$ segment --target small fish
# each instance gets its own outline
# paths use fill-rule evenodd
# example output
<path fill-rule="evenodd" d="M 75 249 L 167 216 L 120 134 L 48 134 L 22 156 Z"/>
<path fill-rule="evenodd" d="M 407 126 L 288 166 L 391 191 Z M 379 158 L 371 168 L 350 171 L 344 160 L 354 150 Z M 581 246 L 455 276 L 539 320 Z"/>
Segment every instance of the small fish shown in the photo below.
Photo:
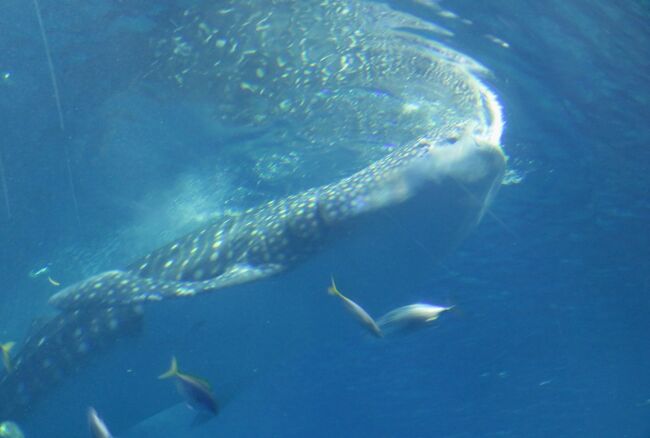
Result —
<path fill-rule="evenodd" d="M 33 279 L 46 275 L 49 283 L 54 286 L 60 286 L 60 282 L 54 279 L 49 275 L 50 271 L 50 269 L 49 265 L 47 265 L 43 267 L 38 269 L 35 269 L 29 272 L 29 277 Z"/>
<path fill-rule="evenodd" d="M 183 373 L 178 368 L 176 357 L 172 357 L 170 368 L 168 371 L 159 376 L 159 379 L 175 378 L 178 391 L 186 400 L 189 405 L 197 411 L 213 415 L 218 414 L 218 404 L 212 392 L 210 384 L 205 380 L 198 377 Z"/>
<path fill-rule="evenodd" d="M 8 342 L 0 345 L 0 349 L 2 350 L 2 360 L 7 373 L 11 373 L 13 370 L 13 366 L 11 360 L 10 351 L 14 346 L 16 342 Z"/>
<path fill-rule="evenodd" d="M 24 434 L 20 428 L 16 423 L 9 421 L 4 422 L 0 423 L 0 438 L 24 438 Z"/>
<path fill-rule="evenodd" d="M 381 338 L 383 335 L 381 330 L 372 317 L 359 305 L 342 294 L 337 288 L 333 278 L 332 277 L 330 286 L 327 291 L 332 295 L 338 296 L 342 301 L 348 310 L 357 317 L 358 320 L 374 335 Z"/>
<path fill-rule="evenodd" d="M 49 271 L 49 266 L 47 265 L 43 267 L 38 269 L 35 269 L 29 272 L 29 277 L 32 278 L 36 278 L 48 273 Z"/>
<path fill-rule="evenodd" d="M 113 436 L 110 432 L 107 427 L 103 421 L 98 415 L 96 411 L 93 407 L 90 407 L 87 412 L 88 423 L 91 435 L 94 438 L 112 438 Z"/>
<path fill-rule="evenodd" d="M 378 319 L 377 323 L 382 330 L 393 332 L 401 331 L 404 332 L 424 327 L 437 319 L 441 313 L 452 309 L 455 306 L 443 307 L 420 303 L 417 303 L 397 308 L 389 312 Z"/>

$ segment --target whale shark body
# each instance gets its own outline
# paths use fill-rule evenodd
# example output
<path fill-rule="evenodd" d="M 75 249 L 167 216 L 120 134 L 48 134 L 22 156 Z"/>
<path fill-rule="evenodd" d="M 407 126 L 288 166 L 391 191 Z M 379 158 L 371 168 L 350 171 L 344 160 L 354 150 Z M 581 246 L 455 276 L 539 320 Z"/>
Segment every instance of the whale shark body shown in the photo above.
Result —
<path fill-rule="evenodd" d="M 0 417 L 15 417 L 28 409 L 52 385 L 80 367 L 89 356 L 110 346 L 118 338 L 137 331 L 141 322 L 145 303 L 189 297 L 265 278 L 293 268 L 334 241 L 345 240 L 372 221 L 373 216 L 406 209 L 408 204 L 422 206 L 423 213 L 415 222 L 427 221 L 428 214 L 441 214 L 440 196 L 455 188 L 458 214 L 451 228 L 459 238 L 480 219 L 486 205 L 498 188 L 504 173 L 505 159 L 498 145 L 480 140 L 473 133 L 452 143 L 440 146 L 423 139 L 393 153 L 351 176 L 331 184 L 267 203 L 235 215 L 231 214 L 154 251 L 122 269 L 101 273 L 66 288 L 52 297 L 50 302 L 61 311 L 26 340 L 14 360 L 14 371 L 0 379 Z M 431 232 L 429 246 L 440 245 L 441 233 Z"/>
<path fill-rule="evenodd" d="M 409 201 L 418 195 L 427 203 L 426 195 L 444 183 L 444 178 L 455 178 L 458 185 L 474 184 L 477 179 L 483 186 L 480 192 L 473 195 L 482 207 L 498 185 L 503 174 L 504 158 L 497 145 L 480 144 L 472 139 L 462 138 L 454 144 L 440 147 L 423 140 L 390 155 L 355 174 L 338 182 L 267 203 L 235 215 L 227 215 L 210 225 L 156 250 L 130 265 L 126 269 L 105 272 L 71 286 L 53 296 L 49 302 L 59 309 L 66 310 L 96 306 L 103 307 L 190 296 L 264 278 L 292 267 L 324 246 L 326 242 L 371 213 Z M 479 160 L 456 176 L 458 166 L 472 160 Z M 450 154 L 457 163 L 443 164 Z"/>

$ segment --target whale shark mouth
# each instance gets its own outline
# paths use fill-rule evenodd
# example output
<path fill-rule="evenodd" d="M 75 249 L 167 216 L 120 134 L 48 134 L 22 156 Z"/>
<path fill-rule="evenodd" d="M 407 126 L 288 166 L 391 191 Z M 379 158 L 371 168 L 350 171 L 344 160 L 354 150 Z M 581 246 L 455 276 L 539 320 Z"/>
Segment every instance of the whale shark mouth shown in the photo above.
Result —
<path fill-rule="evenodd" d="M 359 1 L 333 0 L 317 5 L 313 2 L 233 0 L 214 6 L 193 7 L 179 15 L 165 37 L 153 43 L 158 65 L 153 75 L 193 102 L 211 103 L 216 121 L 240 139 L 221 153 L 244 154 L 257 181 L 270 187 L 291 186 L 291 195 L 281 196 L 270 190 L 259 205 L 225 214 L 130 263 L 119 263 L 113 269 L 83 278 L 54 295 L 49 302 L 60 312 L 25 342 L 16 357 L 15 372 L 0 377 L 0 416 L 25 412 L 56 382 L 74 371 L 89 355 L 106 349 L 114 340 L 140 329 L 143 303 L 190 297 L 264 279 L 296 267 L 328 245 L 362 229 L 383 232 L 367 225 L 383 212 L 393 214 L 402 225 L 435 223 L 441 229 L 428 236 L 427 247 L 462 238 L 482 217 L 502 182 L 506 160 L 500 144 L 504 124 L 502 110 L 494 93 L 477 77 L 486 70 L 468 57 L 419 35 L 436 30 L 410 16 L 390 10 L 386 5 Z M 255 132 L 254 141 L 241 140 L 246 132 Z"/>

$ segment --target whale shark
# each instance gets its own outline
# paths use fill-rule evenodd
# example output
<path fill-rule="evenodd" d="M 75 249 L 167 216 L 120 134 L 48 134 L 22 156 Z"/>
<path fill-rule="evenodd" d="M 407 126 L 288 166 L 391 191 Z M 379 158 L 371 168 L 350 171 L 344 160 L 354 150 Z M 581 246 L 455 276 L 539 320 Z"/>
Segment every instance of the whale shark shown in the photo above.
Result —
<path fill-rule="evenodd" d="M 359 228 L 365 228 L 374 216 L 405 209 L 410 203 L 440 215 L 439 195 L 459 186 L 456 197 L 464 197 L 456 208 L 464 220 L 451 226 L 460 237 L 479 221 L 488 203 L 498 189 L 504 174 L 505 158 L 499 145 L 485 140 L 480 133 L 468 131 L 459 138 L 440 145 L 423 138 L 388 155 L 358 172 L 337 182 L 266 203 L 237 214 L 229 214 L 150 253 L 122 269 L 104 272 L 69 286 L 51 297 L 50 302 L 60 313 L 27 338 L 14 360 L 14 370 L 0 379 L 0 416 L 14 418 L 24 412 L 51 386 L 82 366 L 87 357 L 107 348 L 119 338 L 138 331 L 146 303 L 187 298 L 263 279 L 297 267 L 306 259 L 338 240 L 345 240 Z M 416 221 L 427 220 L 424 213 Z"/>
<path fill-rule="evenodd" d="M 349 177 L 335 183 L 269 202 L 238 214 L 226 215 L 207 227 L 200 229 L 154 251 L 121 270 L 104 272 L 68 287 L 51 297 L 50 304 L 62 310 L 130 304 L 190 296 L 264 278 L 285 271 L 324 246 L 325 242 L 373 212 L 408 201 L 422 193 L 429 193 L 446 178 L 454 178 L 459 185 L 488 180 L 484 190 L 475 195 L 482 206 L 484 198 L 492 196 L 503 174 L 505 158 L 498 146 L 478 141 L 467 134 L 450 145 L 436 146 L 424 139 L 391 154 Z"/>
<path fill-rule="evenodd" d="M 201 103 L 211 102 L 224 125 L 246 132 L 264 130 L 266 140 L 298 150 L 326 150 L 331 158 L 345 148 L 366 152 L 367 143 L 391 144 L 385 149 L 328 183 L 310 183 L 291 194 L 270 199 L 248 209 L 227 214 L 136 259 L 78 281 L 56 293 L 48 300 L 57 314 L 35 324 L 24 341 L 13 350 L 12 371 L 0 375 L 0 418 L 22 419 L 36 431 L 41 424 L 54 427 L 45 420 L 29 422 L 47 409 L 39 407 L 53 398 L 70 416 L 71 405 L 56 397 L 81 374 L 81 383 L 98 382 L 93 367 L 102 366 L 100 358 L 119 356 L 117 345 L 132 339 L 142 339 L 154 331 L 144 320 L 154 314 L 164 316 L 157 329 L 164 328 L 170 303 L 200 307 L 222 293 L 255 284 L 265 284 L 275 277 L 291 282 L 291 273 L 310 268 L 327 280 L 333 273 L 345 279 L 345 269 L 356 275 L 405 275 L 404 267 L 418 268 L 412 252 L 414 242 L 433 259 L 445 254 L 480 222 L 501 184 L 507 161 L 500 144 L 503 123 L 497 97 L 472 74 L 478 66 L 466 63 L 466 58 L 409 32 L 424 25 L 379 3 L 341 0 L 310 2 L 230 0 L 189 9 L 170 21 L 174 28 L 155 44 L 155 72 L 191 94 L 191 84 L 200 83 Z M 120 383 L 109 381 L 94 395 L 93 405 L 106 417 L 105 391 Z M 388 256 L 409 261 L 394 274 L 384 264 Z M 280 126 L 281 136 L 268 133 L 274 125 Z M 62 430 L 58 436 L 75 436 L 71 430 Z M 132 405 L 124 414 L 140 415 Z M 426 230 L 414 237 L 409 230 Z"/>

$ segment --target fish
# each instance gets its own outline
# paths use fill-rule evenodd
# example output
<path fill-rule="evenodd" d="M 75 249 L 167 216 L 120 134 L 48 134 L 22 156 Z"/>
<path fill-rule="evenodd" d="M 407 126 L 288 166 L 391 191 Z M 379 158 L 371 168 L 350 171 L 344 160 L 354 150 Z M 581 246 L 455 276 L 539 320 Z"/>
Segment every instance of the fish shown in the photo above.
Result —
<path fill-rule="evenodd" d="M 416 303 L 397 308 L 388 312 L 377 320 L 377 324 L 383 331 L 388 333 L 405 332 L 425 327 L 437 319 L 441 313 L 451 310 L 455 306 L 443 307 L 421 303 Z"/>
<path fill-rule="evenodd" d="M 41 268 L 35 269 L 29 272 L 29 277 L 33 279 L 37 278 L 41 276 L 46 275 L 49 283 L 54 286 L 60 286 L 60 282 L 56 280 L 49 275 L 50 269 L 49 265 L 47 265 Z"/>
<path fill-rule="evenodd" d="M 383 337 L 382 331 L 375 321 L 363 308 L 353 301 L 342 294 L 338 289 L 332 277 L 331 284 L 328 289 L 329 293 L 340 298 L 345 306 L 359 321 L 360 323 L 376 337 Z"/>
<path fill-rule="evenodd" d="M 13 342 L 8 342 L 0 345 L 0 349 L 2 350 L 2 359 L 5 369 L 7 373 L 11 373 L 13 371 L 13 367 L 10 354 L 11 349 L 15 346 L 15 342 L 11 341 Z"/>
<path fill-rule="evenodd" d="M 169 370 L 159 376 L 158 379 L 165 379 L 174 378 L 176 382 L 176 386 L 178 391 L 184 398 L 187 402 L 189 406 L 201 413 L 205 413 L 213 416 L 218 414 L 219 406 L 217 401 L 213 394 L 211 386 L 207 381 L 201 378 L 184 373 L 179 370 L 176 357 L 172 357 L 171 364 Z"/>
<path fill-rule="evenodd" d="M 24 434 L 19 426 L 15 422 L 9 421 L 4 422 L 0 423 L 0 438 L 24 438 Z"/>
<path fill-rule="evenodd" d="M 87 417 L 90 433 L 93 438 L 112 438 L 113 436 L 110 432 L 107 427 L 103 421 L 98 415 L 96 411 L 93 407 L 90 407 L 87 412 Z"/>
<path fill-rule="evenodd" d="M 32 269 L 29 273 L 29 277 L 33 279 L 46 274 L 49 273 L 50 267 L 49 269 L 49 265 L 45 265 L 44 267 Z"/>

